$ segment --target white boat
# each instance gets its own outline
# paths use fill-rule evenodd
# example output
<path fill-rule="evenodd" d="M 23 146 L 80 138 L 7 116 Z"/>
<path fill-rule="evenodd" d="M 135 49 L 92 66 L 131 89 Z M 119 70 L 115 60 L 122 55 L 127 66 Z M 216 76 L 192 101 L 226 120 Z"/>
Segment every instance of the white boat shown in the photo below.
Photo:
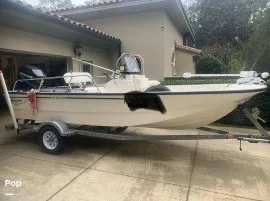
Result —
<path fill-rule="evenodd" d="M 213 84 L 191 85 L 181 85 L 161 86 L 159 82 L 154 80 L 150 80 L 143 75 L 143 61 L 138 56 L 124 55 L 117 62 L 117 69 L 113 70 L 108 69 L 95 65 L 93 67 L 98 67 L 113 73 L 110 77 L 110 81 L 102 86 L 97 85 L 92 77 L 89 73 L 66 73 L 63 77 L 67 86 L 61 87 L 46 87 L 46 80 L 60 79 L 59 77 L 51 78 L 46 78 L 43 72 L 38 69 L 32 69 L 40 77 L 32 79 L 23 79 L 16 82 L 13 90 L 9 91 L 9 95 L 13 106 L 16 118 L 33 120 L 38 121 L 51 121 L 55 120 L 71 124 L 113 127 L 144 127 L 168 129 L 185 129 L 196 128 L 207 125 L 219 119 L 234 110 L 238 105 L 243 103 L 255 95 L 266 90 L 267 87 L 264 81 L 254 72 L 244 72 L 238 75 L 241 78 L 234 84 Z M 30 94 L 31 98 L 36 98 L 37 104 L 37 108 L 33 110 L 33 104 L 29 104 L 29 89 L 21 90 L 18 86 L 26 82 L 31 84 L 38 82 L 35 93 Z M 186 77 L 195 76 L 191 74 L 185 74 Z M 263 77 L 267 77 L 266 73 Z"/>

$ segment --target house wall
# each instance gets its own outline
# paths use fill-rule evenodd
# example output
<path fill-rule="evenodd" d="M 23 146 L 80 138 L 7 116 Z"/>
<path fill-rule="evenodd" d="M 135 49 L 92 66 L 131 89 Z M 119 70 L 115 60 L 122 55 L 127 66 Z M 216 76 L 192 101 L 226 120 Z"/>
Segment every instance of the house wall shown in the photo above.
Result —
<path fill-rule="evenodd" d="M 27 52 L 31 52 L 39 54 L 53 55 L 60 56 L 72 56 L 73 54 L 72 48 L 72 44 L 65 41 L 63 41 L 49 37 L 43 36 L 28 32 L 23 31 L 16 29 L 11 28 L 2 26 L 0 26 L 0 48 L 3 49 L 20 51 Z"/>
<path fill-rule="evenodd" d="M 176 76 L 182 76 L 184 72 L 185 73 L 188 72 L 195 73 L 195 69 L 193 57 L 195 55 L 187 53 L 180 50 L 176 50 L 176 66 L 175 64 L 176 72 Z"/>
<path fill-rule="evenodd" d="M 94 49 L 90 47 L 86 47 L 84 44 L 83 48 L 83 52 L 82 56 L 79 59 L 87 61 L 100 66 L 112 69 L 114 69 L 114 62 L 115 64 L 117 59 L 114 58 L 114 53 L 107 50 Z M 104 73 L 110 74 L 110 72 L 97 68 L 94 67 L 93 70 L 93 75 L 97 83 L 102 83 L 106 82 L 107 79 L 104 77 L 105 78 L 100 78 L 100 76 L 104 76 L 103 72 Z M 70 62 L 73 67 L 73 71 L 75 71 L 79 72 L 83 71 L 83 65 L 82 63 L 71 59 L 69 62 Z"/>
<path fill-rule="evenodd" d="M 74 43 L 37 34 L 7 27 L 3 26 L 0 26 L 0 50 L 4 51 L 13 52 L 15 51 L 20 53 L 24 53 L 38 55 L 58 57 L 62 57 L 68 59 L 68 70 L 78 71 L 82 70 L 81 66 L 75 61 L 70 60 L 74 55 L 73 49 Z M 108 50 L 93 48 L 89 47 L 91 46 L 83 45 L 83 53 L 81 59 L 85 60 L 92 61 L 96 64 L 108 67 L 112 66 L 112 53 Z M 102 74 L 100 70 L 96 70 L 96 75 Z"/>
<path fill-rule="evenodd" d="M 102 66 L 107 67 L 112 69 L 113 62 L 111 60 L 111 56 L 109 50 L 95 49 L 83 45 L 83 53 L 81 57 L 79 59 L 92 62 L 95 64 Z M 80 62 L 74 61 L 74 66 L 73 70 L 76 71 L 82 71 L 82 65 L 79 66 L 76 64 Z M 95 69 L 94 71 L 97 75 L 98 73 L 99 72 L 104 72 L 98 69 Z"/>
<path fill-rule="evenodd" d="M 165 77 L 173 76 L 172 61 L 172 55 L 175 50 L 175 44 L 183 45 L 183 38 L 182 34 L 173 23 L 167 13 L 163 10 L 156 10 L 158 11 L 135 13 L 126 15 L 86 20 L 81 21 L 88 25 L 111 35 L 113 35 L 121 39 L 122 43 L 122 52 L 141 54 L 145 61 L 145 75 L 151 79 L 161 80 Z M 178 74 L 185 71 L 194 72 L 193 61 L 193 55 L 181 53 L 176 60 L 175 67 L 176 74 Z"/>
<path fill-rule="evenodd" d="M 151 79 L 155 79 L 162 80 L 164 76 L 164 30 L 162 29 L 162 25 L 164 22 L 164 18 L 165 12 L 161 10 L 156 11 L 137 13 L 127 15 L 104 18 L 95 19 L 87 20 L 83 21 L 83 23 L 109 34 L 117 37 L 121 39 L 122 43 L 122 52 L 133 53 L 141 55 L 145 61 L 145 75 Z"/>
<path fill-rule="evenodd" d="M 164 73 L 165 77 L 168 77 L 173 76 L 172 61 L 173 54 L 175 50 L 175 43 L 183 45 L 183 36 L 172 22 L 169 16 L 165 13 L 164 18 L 164 60 L 164 64 L 165 68 L 164 69 Z M 178 61 L 177 65 L 180 67 L 181 65 L 182 64 Z M 185 65 L 183 64 L 183 66 L 187 66 Z"/>

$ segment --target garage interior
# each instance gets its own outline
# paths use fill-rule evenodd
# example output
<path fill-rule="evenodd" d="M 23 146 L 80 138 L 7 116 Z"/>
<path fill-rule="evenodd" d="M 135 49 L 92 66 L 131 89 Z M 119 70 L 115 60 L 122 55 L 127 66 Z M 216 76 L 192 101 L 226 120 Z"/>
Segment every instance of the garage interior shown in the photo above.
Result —
<path fill-rule="evenodd" d="M 1 51 L 0 52 L 0 70 L 3 72 L 8 89 L 12 89 L 18 77 L 19 70 L 21 66 L 26 65 L 35 66 L 42 69 L 48 77 L 58 76 L 62 76 L 63 74 L 67 72 L 67 58 L 63 57 L 57 57 L 42 55 L 36 55 L 28 53 L 27 53 Z M 0 111 L 2 108 L 6 108 L 6 104 L 3 96 L 2 95 L 2 90 L 1 88 L 0 105 Z"/>
<path fill-rule="evenodd" d="M 118 57 L 121 52 L 121 40 L 114 37 L 96 30 L 83 24 L 52 14 L 43 12 L 23 3 L 8 1 L 0 1 L 0 70 L 3 72 L 8 89 L 12 89 L 18 77 L 19 68 L 24 65 L 29 65 L 41 68 L 48 77 L 63 76 L 63 74 L 69 71 L 85 71 L 93 74 L 96 76 L 102 75 L 102 72 L 97 71 L 93 72 L 93 68 L 88 64 L 83 66 L 81 63 L 73 61 L 71 57 L 76 57 L 81 59 L 90 63 L 95 63 L 104 66 L 111 66 Z M 0 114 L 2 113 L 5 103 L 2 93 L 0 83 Z M 104 79 L 102 76 L 100 79 Z"/>

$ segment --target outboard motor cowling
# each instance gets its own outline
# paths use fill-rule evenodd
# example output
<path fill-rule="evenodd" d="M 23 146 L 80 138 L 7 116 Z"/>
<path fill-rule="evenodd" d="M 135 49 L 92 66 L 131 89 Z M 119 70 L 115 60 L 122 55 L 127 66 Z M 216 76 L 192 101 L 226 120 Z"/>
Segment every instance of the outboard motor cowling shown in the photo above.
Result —
<path fill-rule="evenodd" d="M 29 90 L 38 88 L 40 84 L 41 80 L 30 80 L 28 79 L 42 78 L 46 77 L 46 74 L 39 68 L 35 66 L 27 65 L 22 65 L 19 69 L 18 78 L 18 82 L 17 82 L 15 90 L 20 90 L 27 91 Z"/>

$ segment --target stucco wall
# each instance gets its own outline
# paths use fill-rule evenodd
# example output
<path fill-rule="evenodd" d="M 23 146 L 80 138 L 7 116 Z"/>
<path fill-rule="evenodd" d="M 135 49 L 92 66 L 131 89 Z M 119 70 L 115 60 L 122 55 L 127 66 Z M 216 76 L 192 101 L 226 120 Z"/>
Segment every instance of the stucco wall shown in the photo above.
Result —
<path fill-rule="evenodd" d="M 194 55 L 178 50 L 176 50 L 176 67 L 175 65 L 176 71 L 176 75 L 178 76 L 182 76 L 184 72 L 185 73 L 188 72 L 195 73 L 194 63 L 193 58 Z"/>
<path fill-rule="evenodd" d="M 52 55 L 65 56 L 72 56 L 73 54 L 72 48 L 72 44 L 65 41 L 63 41 L 49 37 L 39 35 L 19 30 L 7 27 L 1 26 L 0 27 L 0 48 L 2 49 L 15 50 L 17 51 L 32 52 L 40 54 Z"/>
<path fill-rule="evenodd" d="M 164 71 L 164 75 L 167 77 L 173 76 L 173 72 L 171 63 L 172 61 L 172 55 L 174 51 L 175 47 L 175 43 L 179 44 L 183 44 L 183 39 L 182 35 L 176 27 L 172 22 L 169 16 L 165 13 L 164 18 L 164 60 L 164 67 L 165 65 Z"/>
<path fill-rule="evenodd" d="M 172 22 L 169 16 L 165 14 L 165 21 L 164 19 L 165 25 L 165 30 L 164 51 L 164 64 L 165 68 L 164 69 L 164 73 L 166 77 L 174 76 L 174 72 L 177 76 L 182 76 L 182 74 L 186 72 L 190 72 L 195 73 L 194 63 L 193 58 L 194 54 L 192 54 L 175 49 L 175 69 L 173 69 L 171 64 L 172 62 L 172 55 L 175 47 L 175 43 L 179 45 L 183 45 L 183 36 Z"/>
<path fill-rule="evenodd" d="M 68 59 L 68 70 L 79 71 L 83 69 L 78 66 L 78 62 L 72 62 L 70 58 L 74 56 L 73 47 L 74 47 L 74 43 L 36 34 L 2 26 L 0 26 L 0 48 L 4 51 L 8 51 L 12 52 L 14 51 L 24 53 L 37 54 L 45 56 L 52 56 L 63 57 Z M 112 53 L 108 50 L 94 48 L 88 47 L 90 46 L 83 45 L 83 54 L 81 59 L 85 60 L 92 61 L 96 64 L 108 67 L 112 66 Z M 100 75 L 102 73 L 98 70 L 95 70 L 96 75 Z"/>
<path fill-rule="evenodd" d="M 136 13 L 127 15 L 105 18 L 99 19 L 95 19 L 83 21 L 83 23 L 87 24 L 95 28 L 104 32 L 115 36 L 121 39 L 122 43 L 122 52 L 135 53 L 140 55 L 144 58 L 145 62 L 145 73 L 149 78 L 161 80 L 164 76 L 164 30 L 162 29 L 162 25 L 164 22 L 164 11 L 155 11 L 151 12 Z"/>
<path fill-rule="evenodd" d="M 115 63 L 116 61 L 113 62 L 113 55 L 110 54 L 113 54 L 108 51 L 110 50 L 104 50 L 94 49 L 90 47 L 83 46 L 83 53 L 81 57 L 79 59 L 94 63 L 94 64 L 108 68 L 113 69 L 114 69 L 114 67 L 113 63 Z M 106 80 L 106 78 L 100 78 L 100 76 L 104 76 L 103 74 L 104 72 L 110 74 L 110 72 L 97 68 L 94 67 L 93 70 L 93 75 L 95 79 L 96 82 L 100 83 L 104 83 Z M 78 72 L 83 71 L 82 63 L 74 60 L 71 61 L 73 67 L 73 71 L 77 71 Z"/>

